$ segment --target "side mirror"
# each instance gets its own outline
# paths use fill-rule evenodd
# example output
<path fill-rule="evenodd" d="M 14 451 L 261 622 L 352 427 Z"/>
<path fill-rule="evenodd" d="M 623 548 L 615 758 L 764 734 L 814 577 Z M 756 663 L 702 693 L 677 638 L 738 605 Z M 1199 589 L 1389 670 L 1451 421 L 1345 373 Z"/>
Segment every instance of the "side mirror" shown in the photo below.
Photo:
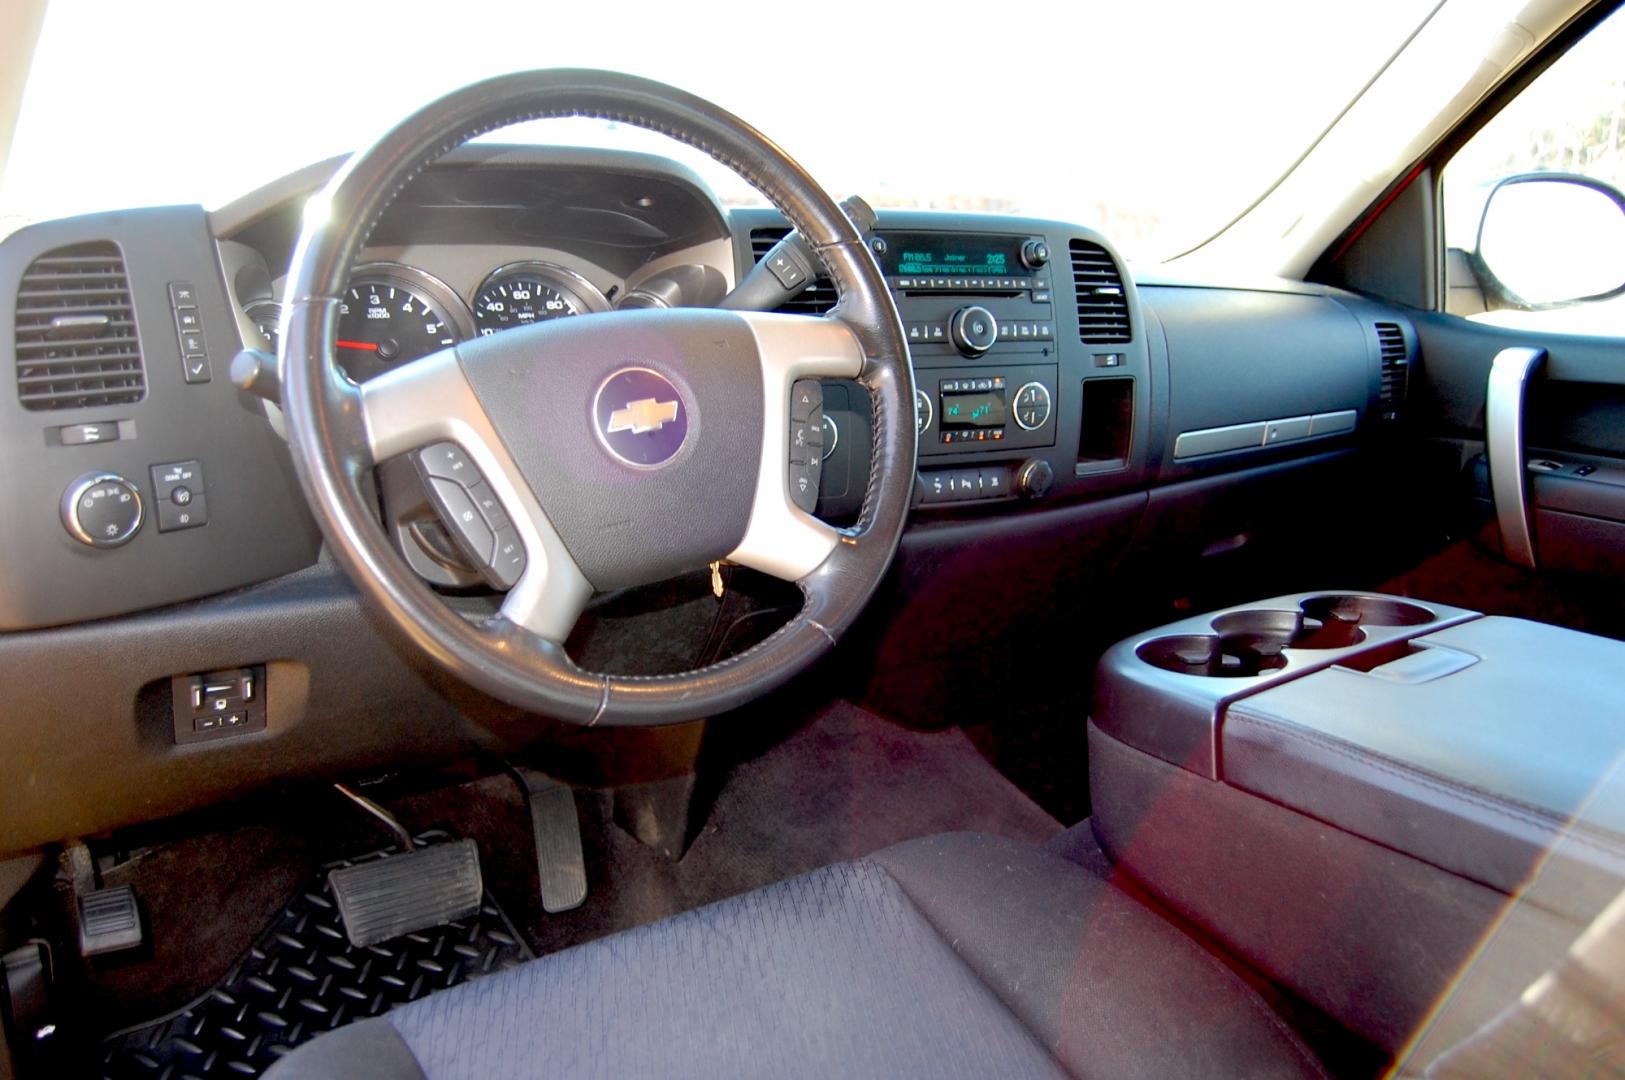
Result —
<path fill-rule="evenodd" d="M 1506 305 L 1529 310 L 1611 298 L 1625 292 L 1625 194 L 1603 181 L 1571 174 L 1537 173 L 1511 176 L 1499 182 L 1488 196 L 1479 226 L 1475 262 L 1488 292 L 1499 290 Z"/>

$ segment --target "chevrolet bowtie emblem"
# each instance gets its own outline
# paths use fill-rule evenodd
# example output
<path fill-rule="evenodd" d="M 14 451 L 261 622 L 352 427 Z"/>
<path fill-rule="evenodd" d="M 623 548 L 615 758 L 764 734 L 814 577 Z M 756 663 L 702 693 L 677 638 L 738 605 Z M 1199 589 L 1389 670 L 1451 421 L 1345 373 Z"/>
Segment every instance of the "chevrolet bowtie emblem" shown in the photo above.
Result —
<path fill-rule="evenodd" d="M 636 434 L 658 431 L 668 423 L 677 420 L 679 405 L 677 401 L 660 402 L 652 397 L 630 402 L 623 408 L 614 410 L 610 415 L 606 430 L 610 434 L 626 431 Z"/>

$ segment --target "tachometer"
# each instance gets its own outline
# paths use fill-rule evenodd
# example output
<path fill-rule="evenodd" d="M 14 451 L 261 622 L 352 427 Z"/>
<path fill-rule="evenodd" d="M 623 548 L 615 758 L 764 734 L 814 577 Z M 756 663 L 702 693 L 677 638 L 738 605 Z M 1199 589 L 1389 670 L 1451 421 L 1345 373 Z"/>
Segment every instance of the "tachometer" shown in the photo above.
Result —
<path fill-rule="evenodd" d="M 429 275 L 408 267 L 387 264 L 371 264 L 357 268 L 341 298 L 337 331 L 337 356 L 340 366 L 358 380 L 457 343 L 468 335 L 460 300 L 445 285 Z"/>
<path fill-rule="evenodd" d="M 478 333 L 487 336 L 504 330 L 537 322 L 607 309 L 608 305 L 599 291 L 583 277 L 565 268 L 545 263 L 526 262 L 500 267 L 489 276 L 476 294 L 473 308 Z"/>

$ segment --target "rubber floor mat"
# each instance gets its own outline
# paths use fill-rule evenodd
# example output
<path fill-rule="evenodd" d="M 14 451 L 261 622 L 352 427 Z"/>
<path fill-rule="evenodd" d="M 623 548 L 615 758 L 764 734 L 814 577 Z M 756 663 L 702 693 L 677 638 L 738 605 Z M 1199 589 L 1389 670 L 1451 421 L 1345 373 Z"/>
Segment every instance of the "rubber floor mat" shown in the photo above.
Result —
<path fill-rule="evenodd" d="M 257 1076 L 298 1045 L 347 1023 L 379 1015 L 435 991 L 515 966 L 531 958 L 531 953 L 488 891 L 477 913 L 466 919 L 359 949 L 350 945 L 326 877 L 333 869 L 390 855 L 388 849 L 326 865 L 285 907 L 249 951 L 214 988 L 178 1012 L 108 1037 L 101 1050 L 101 1074 L 107 1080 L 211 1078 Z M 444 833 L 426 833 L 416 839 L 423 844 L 449 839 Z"/>

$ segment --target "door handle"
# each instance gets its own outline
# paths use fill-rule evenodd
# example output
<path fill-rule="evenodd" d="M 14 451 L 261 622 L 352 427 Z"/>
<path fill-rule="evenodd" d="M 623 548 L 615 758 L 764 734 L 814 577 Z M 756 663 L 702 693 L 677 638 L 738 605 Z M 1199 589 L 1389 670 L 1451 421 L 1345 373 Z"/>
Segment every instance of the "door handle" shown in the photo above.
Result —
<path fill-rule="evenodd" d="M 1532 514 L 1529 505 L 1524 426 L 1525 402 L 1529 381 L 1546 359 L 1546 350 L 1533 347 L 1509 347 L 1496 354 L 1489 373 L 1486 397 L 1486 440 L 1491 490 L 1505 559 L 1528 569 L 1536 569 L 1537 563 Z"/>

